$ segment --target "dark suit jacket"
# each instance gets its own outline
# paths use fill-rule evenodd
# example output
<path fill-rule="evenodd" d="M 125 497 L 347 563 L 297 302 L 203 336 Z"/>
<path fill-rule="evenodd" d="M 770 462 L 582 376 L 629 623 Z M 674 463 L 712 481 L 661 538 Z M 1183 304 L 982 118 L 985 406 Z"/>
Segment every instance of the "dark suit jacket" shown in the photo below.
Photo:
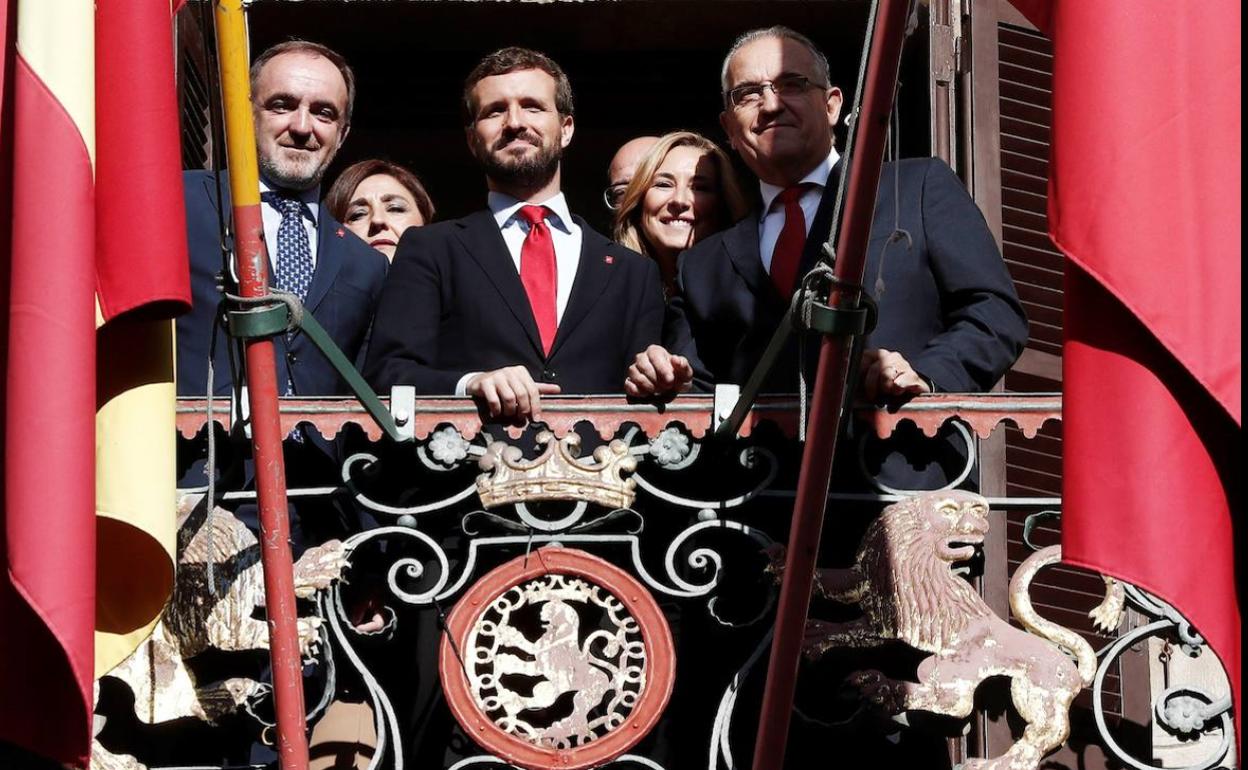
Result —
<path fill-rule="evenodd" d="M 318 221 L 316 268 L 305 306 L 350 359 L 358 360 L 387 269 L 386 258 L 334 220 L 322 206 Z M 221 299 L 216 287 L 216 276 L 221 270 L 216 190 L 211 171 L 185 171 L 184 184 L 193 296 L 191 312 L 177 319 L 177 394 L 203 397 L 206 386 L 206 362 Z M 279 387 L 290 377 L 297 396 L 345 395 L 346 387 L 328 362 L 303 333 L 296 333 L 288 340 L 284 334 L 275 338 Z M 231 385 L 227 340 L 222 331 L 214 360 L 214 390 L 220 395 L 228 395 Z M 224 207 L 231 205 L 227 180 L 223 179 Z"/>
<path fill-rule="evenodd" d="M 1019 356 L 1028 334 L 1027 321 L 1006 267 L 980 212 L 948 165 L 936 159 L 914 159 L 884 166 L 869 244 L 864 285 L 875 296 L 877 277 L 884 281 L 878 324 L 864 346 L 898 351 L 941 391 L 987 391 Z M 703 388 L 714 382 L 745 383 L 786 311 L 787 299 L 781 299 L 764 270 L 759 251 L 759 214 L 754 214 L 726 231 L 707 238 L 683 254 L 679 261 L 678 293 L 671 303 L 664 341 L 669 350 L 691 358 Z M 841 163 L 834 168 L 804 251 L 800 275 L 812 267 L 829 232 Z M 791 343 L 767 383 L 771 392 L 795 392 L 797 384 L 796 343 Z M 893 241 L 895 203 L 900 215 L 896 228 L 908 231 L 911 241 Z M 811 347 L 807 367 L 814 366 L 817 347 Z"/>
<path fill-rule="evenodd" d="M 420 394 L 453 394 L 459 380 L 467 373 L 515 365 L 525 365 L 535 381 L 559 384 L 564 394 L 620 393 L 628 368 L 637 352 L 660 340 L 664 308 L 657 264 L 593 231 L 582 219 L 575 218 L 583 234 L 579 268 L 549 356 L 544 356 L 528 298 L 494 217 L 487 209 L 464 218 L 408 230 L 401 240 L 377 310 L 365 370 L 366 378 L 382 393 L 393 385 L 414 385 Z"/>
<path fill-rule="evenodd" d="M 879 322 L 863 346 L 897 351 L 939 391 L 970 392 L 989 390 L 1019 356 L 1028 336 L 1027 321 L 1010 277 L 982 215 L 950 168 L 937 159 L 914 159 L 884 165 L 868 249 L 864 285 L 879 301 Z M 670 304 L 664 346 L 692 360 L 699 388 L 708 388 L 716 382 L 746 383 L 787 308 L 763 267 L 759 251 L 759 215 L 755 215 L 689 249 L 679 260 L 678 293 Z M 968 455 L 965 443 L 948 427 L 939 441 L 929 441 L 905 423 L 889 443 L 864 438 L 862 461 L 880 482 L 899 489 L 931 489 L 946 485 L 963 467 Z M 831 175 L 804 251 L 800 275 L 813 266 L 831 227 L 840 163 Z M 796 392 L 798 385 L 798 339 L 791 339 L 764 386 L 767 392 Z M 862 484 L 852 448 L 838 454 L 838 488 L 856 487 Z M 807 373 L 812 376 L 819 352 L 817 334 L 804 338 Z M 909 234 L 909 240 L 891 238 L 897 228 Z M 882 295 L 876 285 L 883 278 Z"/>

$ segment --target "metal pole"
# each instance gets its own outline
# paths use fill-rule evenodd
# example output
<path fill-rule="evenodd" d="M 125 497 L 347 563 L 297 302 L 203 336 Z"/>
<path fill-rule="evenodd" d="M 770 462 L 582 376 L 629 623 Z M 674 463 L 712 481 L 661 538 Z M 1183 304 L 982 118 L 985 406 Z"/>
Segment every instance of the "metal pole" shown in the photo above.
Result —
<path fill-rule="evenodd" d="M 766 684 L 752 767 L 756 770 L 778 770 L 783 767 L 797 675 L 801 654 L 830 479 L 848 376 L 851 338 L 825 336 L 821 345 L 806 449 L 803 456 Z M 897 78 L 909 4 L 909 0 L 881 0 L 877 12 L 865 79 L 861 112 L 853 130 L 857 131 L 850 160 L 843 222 L 840 232 L 834 271 L 839 287 L 860 285 L 864 273 L 867 247 Z M 857 291 L 834 287 L 827 303 L 834 308 L 855 308 L 859 299 Z"/>
<path fill-rule="evenodd" d="M 295 599 L 279 409 L 275 351 L 271 339 L 249 339 L 244 343 L 261 531 L 261 556 L 263 565 L 277 727 L 277 747 L 282 770 L 305 770 L 309 765 L 300 656 L 297 632 Z M 240 294 L 245 297 L 262 297 L 268 294 L 268 257 L 263 237 L 256 150 L 250 92 L 247 40 L 243 0 L 217 0 L 215 20 L 235 235 L 234 241 Z"/>

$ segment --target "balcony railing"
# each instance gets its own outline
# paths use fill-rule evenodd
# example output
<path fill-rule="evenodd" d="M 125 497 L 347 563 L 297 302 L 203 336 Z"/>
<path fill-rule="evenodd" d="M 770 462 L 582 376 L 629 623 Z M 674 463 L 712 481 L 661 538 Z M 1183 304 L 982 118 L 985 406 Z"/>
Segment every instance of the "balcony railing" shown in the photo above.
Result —
<path fill-rule="evenodd" d="M 438 767 L 591 767 L 680 769 L 741 767 L 754 732 L 776 594 L 776 548 L 787 539 L 797 465 L 799 405 L 793 398 L 763 397 L 732 441 L 713 437 L 735 402 L 735 391 L 681 396 L 663 405 L 633 403 L 618 397 L 557 397 L 544 401 L 542 427 L 484 425 L 471 400 L 420 397 L 398 388 L 387 403 L 408 443 L 392 443 L 353 399 L 282 399 L 281 420 L 288 442 L 333 458 L 334 471 L 290 491 L 301 518 L 331 504 L 372 521 L 342 539 L 309 549 L 296 565 L 296 581 L 315 602 L 302 627 L 305 651 L 318 670 L 306 695 L 312 721 L 346 692 L 371 704 L 379 737 L 372 767 L 418 767 L 412 714 L 433 709 L 443 696 L 457 725 L 442 736 L 425 729 L 419 739 L 452 746 Z M 961 497 L 893 487 L 873 477 L 864 447 L 906 430 L 948 436 L 964 448 L 961 466 L 948 469 L 949 488 L 974 483 L 978 443 L 1009 422 L 1029 438 L 1062 413 L 1059 394 L 992 393 L 924 395 L 895 410 L 858 407 L 831 494 L 823 562 L 863 565 L 882 506 Z M 258 598 L 255 561 L 240 557 L 256 540 L 228 511 L 255 499 L 253 492 L 220 483 L 213 490 L 218 508 L 209 511 L 200 488 L 184 490 L 184 540 L 178 592 L 159 637 L 175 639 L 197 624 L 211 647 L 264 648 L 264 626 L 249 626 Z M 853 671 L 878 668 L 902 679 L 915 677 L 898 640 L 916 644 L 915 634 L 885 628 L 895 643 L 840 643 L 802 676 L 824 684 L 799 695 L 795 741 L 824 746 L 829 739 L 852 765 L 856 744 L 876 746 L 866 735 L 923 732 L 872 718 L 889 700 Z M 1168 654 L 1209 655 L 1203 642 L 1175 610 L 1129 585 L 1124 592 L 1134 620 L 1114 624 L 1113 641 L 1096 653 L 1091 699 L 1102 745 L 1129 768 L 1162 767 L 1121 747 L 1103 706 L 1106 675 L 1125 652 L 1151 638 L 1166 639 Z M 1232 733 L 1229 697 L 1169 681 L 1154 691 L 1153 719 L 1160 728 L 1184 740 L 1210 734 L 1206 757 L 1188 766 L 1208 770 L 1230 760 Z M 206 711 L 162 698 L 173 680 L 153 675 L 155 659 L 140 659 L 120 670 L 155 722 Z M 1060 497 L 988 497 L 983 528 L 1003 529 L 1005 510 L 1058 516 Z M 188 459 L 202 448 L 209 406 L 204 400 L 180 400 L 177 423 Z M 234 681 L 224 708 L 246 710 L 262 727 L 267 685 L 244 677 Z M 228 399 L 211 405 L 219 441 L 246 431 L 246 416 Z M 983 590 L 983 547 L 942 563 L 950 581 L 969 576 Z M 981 649 L 957 652 L 966 639 L 942 638 L 926 651 L 939 661 L 1013 643 L 1004 631 Z M 937 616 L 950 612 L 941 589 L 915 584 L 908 589 Z M 985 539 L 971 527 L 939 544 L 918 539 L 921 547 L 945 548 Z M 440 677 L 442 696 L 394 673 L 399 669 Z M 852 598 L 866 617 L 888 602 L 861 595 Z M 853 617 L 818 602 L 811 616 Z M 908 581 L 912 572 L 895 565 L 888 580 Z M 1052 719 L 1031 715 L 1038 728 L 1053 728 Z M 980 600 L 985 613 L 1009 614 Z M 381 622 L 360 630 L 374 612 Z M 842 681 L 858 683 L 852 698 Z"/>

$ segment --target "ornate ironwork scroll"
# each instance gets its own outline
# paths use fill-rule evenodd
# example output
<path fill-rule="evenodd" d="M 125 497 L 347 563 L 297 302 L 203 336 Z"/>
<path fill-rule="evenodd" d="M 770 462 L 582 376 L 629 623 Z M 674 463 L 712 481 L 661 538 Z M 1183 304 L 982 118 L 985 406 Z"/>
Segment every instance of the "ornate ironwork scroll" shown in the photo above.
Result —
<path fill-rule="evenodd" d="M 593 552 L 610 558 L 643 592 L 679 607 L 686 622 L 709 623 L 716 640 L 732 640 L 732 651 L 700 687 L 698 732 L 679 732 L 681 741 L 697 745 L 697 760 L 664 761 L 634 747 L 592 765 L 607 770 L 729 770 L 737 765 L 731 732 L 745 733 L 747 678 L 756 682 L 770 641 L 766 621 L 776 594 L 761 552 L 783 534 L 792 492 L 796 403 L 783 398 L 760 401 L 737 440 L 721 446 L 702 440 L 714 424 L 715 400 L 708 396 L 683 396 L 662 407 L 597 397 L 550 399 L 543 442 L 526 456 L 504 431 L 485 431 L 470 401 L 434 398 L 403 402 L 414 445 L 363 445 L 344 462 L 339 480 L 292 492 L 298 496 L 339 496 L 382 524 L 345 540 L 346 573 L 318 596 L 341 680 L 355 679 L 375 710 L 378 745 L 371 767 L 401 768 L 411 760 L 412 738 L 393 704 L 405 702 L 381 669 L 385 645 L 473 594 L 492 567 L 525 552 L 538 573 L 481 602 L 453 656 L 461 672 L 471 669 L 470 649 L 480 649 L 490 666 L 465 677 L 464 696 L 472 714 L 509 741 L 559 757 L 606 745 L 638 718 L 641 682 L 653 683 L 654 656 L 649 652 L 622 661 L 641 635 L 634 610 L 608 585 L 542 568 L 551 553 Z M 868 701 L 884 706 L 962 713 L 981 676 L 1012 675 L 1017 708 L 1029 723 L 1026 738 L 1005 757 L 971 760 L 965 768 L 1026 768 L 1060 737 L 1062 720 L 1049 712 L 1066 708 L 1087 677 L 1087 650 L 1007 629 L 959 575 L 987 527 L 980 500 L 942 491 L 922 500 L 954 500 L 953 510 L 904 502 L 872 529 L 853 568 L 824 573 L 827 594 L 863 610 L 862 621 L 822 627 L 829 645 L 867 646 L 900 639 L 930 653 L 918 681 L 898 682 L 865 671 L 855 680 Z M 886 437 L 907 421 L 929 436 L 948 423 L 967 444 L 967 462 L 947 475 L 955 484 L 974 470 L 974 438 L 1009 420 L 1029 436 L 1048 419 L 1060 419 L 1060 400 L 1048 394 L 941 395 L 918 398 L 896 411 L 860 410 L 856 437 Z M 1135 770 L 1152 770 L 1153 764 L 1126 755 L 1104 724 L 1102 683 L 1122 651 L 1150 636 L 1163 638 L 1174 656 L 1209 652 L 1175 611 L 1126 586 L 1130 607 L 1151 618 L 1104 649 L 1090 688 L 1107 749 Z M 1175 683 L 1156 696 L 1156 723 L 1176 735 L 1221 738 L 1195 770 L 1213 770 L 1232 744 L 1230 705 L 1217 695 Z M 368 416 L 348 402 L 285 400 L 283 424 L 310 423 L 329 436 L 353 424 L 371 438 Z M 875 503 L 907 500 L 918 491 L 884 486 L 862 462 L 862 491 L 837 489 L 830 500 Z M 386 631 L 374 637 L 357 629 L 359 594 L 372 581 Z M 446 759 L 452 769 L 524 767 L 487 746 L 478 757 Z M 995 498 L 992 505 L 1009 510 L 1061 507 L 1056 498 Z M 591 420 L 604 445 L 581 456 L 574 425 Z M 193 401 L 180 403 L 179 429 L 191 437 L 203 427 Z M 1029 576 L 1054 557 L 1051 551 L 1028 562 Z M 840 714 L 823 730 L 851 728 Z M 226 492 L 228 502 L 248 499 L 246 490 Z M 608 611 L 609 596 L 619 600 L 622 615 Z M 1077 666 L 1058 647 L 1083 657 Z M 1017 650 L 1036 659 L 1019 665 Z M 885 571 L 886 564 L 905 566 L 898 574 Z"/>

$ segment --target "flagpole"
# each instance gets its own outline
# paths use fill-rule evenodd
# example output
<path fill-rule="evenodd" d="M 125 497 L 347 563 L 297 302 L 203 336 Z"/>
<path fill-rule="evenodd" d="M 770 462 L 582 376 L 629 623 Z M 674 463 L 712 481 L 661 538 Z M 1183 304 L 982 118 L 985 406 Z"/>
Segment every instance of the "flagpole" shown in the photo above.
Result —
<path fill-rule="evenodd" d="M 297 632 L 294 587 L 281 430 L 279 416 L 275 350 L 270 338 L 251 338 L 244 343 L 261 533 L 261 555 L 264 574 L 277 731 L 277 748 L 282 770 L 305 770 L 309 764 L 300 655 Z M 248 45 L 243 0 L 217 0 L 215 20 L 230 185 L 233 207 L 235 257 L 241 297 L 254 298 L 268 295 L 269 260 L 263 237 L 257 159 L 250 93 Z"/>
<path fill-rule="evenodd" d="M 802 459 L 761 714 L 752 766 L 756 770 L 779 770 L 783 766 L 798 671 L 834 457 L 847 385 L 853 337 L 827 335 L 822 339 L 805 451 Z M 856 309 L 860 292 L 849 287 L 860 287 L 864 275 L 867 247 L 880 177 L 888 125 L 896 88 L 909 0 L 879 0 L 863 89 L 862 107 L 853 129 L 856 133 L 849 165 L 844 214 L 837 245 L 833 287 L 827 304 L 834 309 Z"/>

